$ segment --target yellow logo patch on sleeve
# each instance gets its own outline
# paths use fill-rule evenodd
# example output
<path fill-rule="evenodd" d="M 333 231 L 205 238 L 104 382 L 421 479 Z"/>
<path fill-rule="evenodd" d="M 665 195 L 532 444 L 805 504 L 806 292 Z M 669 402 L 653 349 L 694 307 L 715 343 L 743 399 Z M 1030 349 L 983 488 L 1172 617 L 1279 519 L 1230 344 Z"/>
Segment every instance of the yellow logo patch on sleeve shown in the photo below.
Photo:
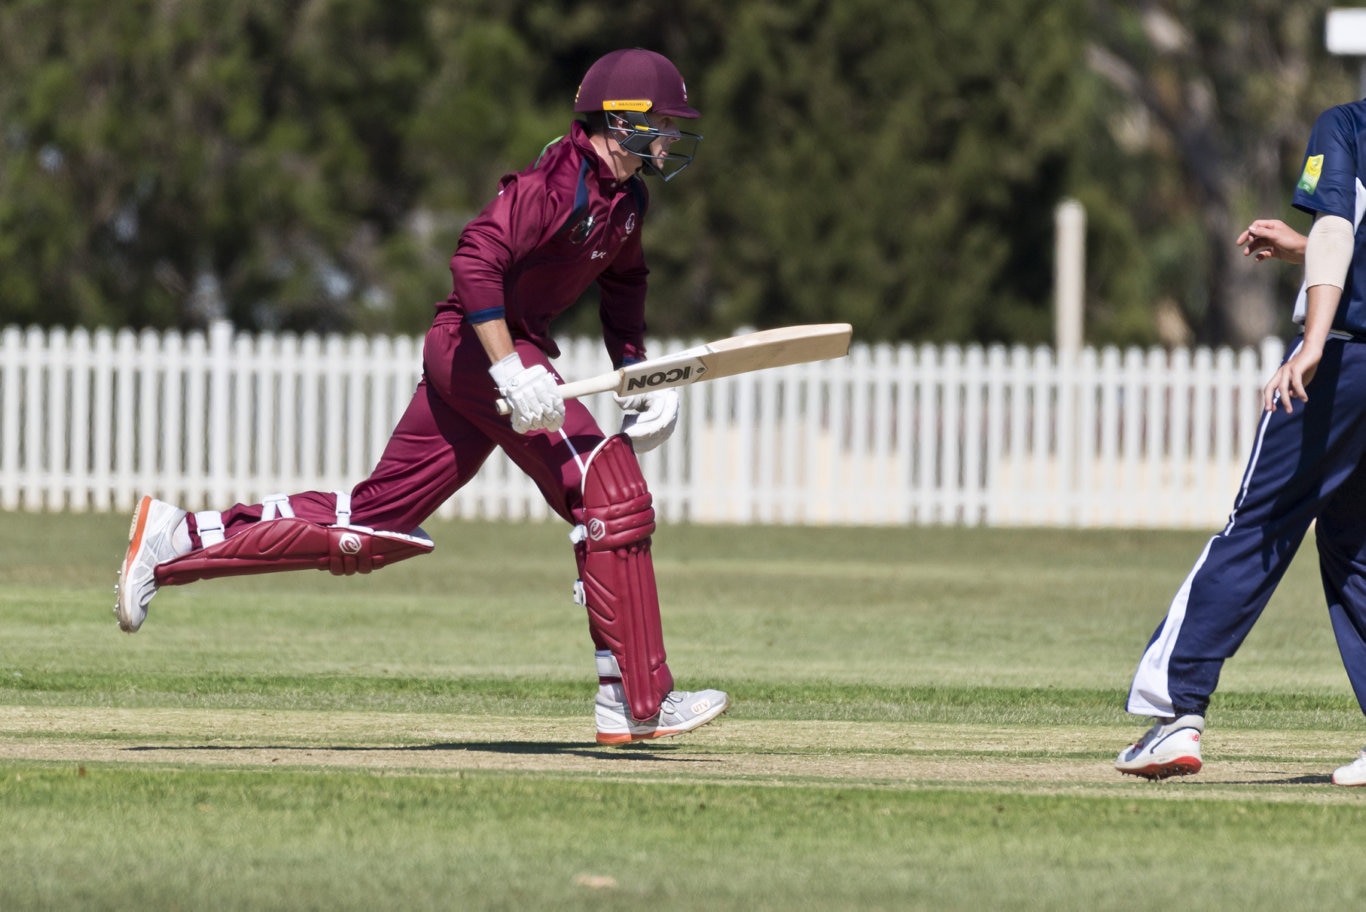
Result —
<path fill-rule="evenodd" d="M 1297 189 L 1311 194 L 1315 192 L 1322 172 L 1324 156 L 1320 154 L 1311 156 L 1307 159 L 1301 176 L 1297 185 Z"/>

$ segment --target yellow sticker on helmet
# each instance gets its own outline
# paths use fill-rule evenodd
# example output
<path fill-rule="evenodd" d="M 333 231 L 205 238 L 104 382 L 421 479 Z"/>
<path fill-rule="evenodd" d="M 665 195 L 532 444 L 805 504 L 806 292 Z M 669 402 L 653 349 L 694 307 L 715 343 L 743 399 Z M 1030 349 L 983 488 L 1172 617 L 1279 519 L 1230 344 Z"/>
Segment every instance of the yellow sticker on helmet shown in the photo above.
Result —
<path fill-rule="evenodd" d="M 1297 185 L 1297 189 L 1311 194 L 1315 192 L 1322 172 L 1324 157 L 1323 153 L 1308 158 L 1305 164 L 1304 169 Z"/>
<path fill-rule="evenodd" d="M 603 110 L 609 111 L 622 110 L 640 112 L 647 112 L 652 106 L 652 102 L 648 99 L 621 99 L 617 100 L 604 100 L 603 105 Z"/>

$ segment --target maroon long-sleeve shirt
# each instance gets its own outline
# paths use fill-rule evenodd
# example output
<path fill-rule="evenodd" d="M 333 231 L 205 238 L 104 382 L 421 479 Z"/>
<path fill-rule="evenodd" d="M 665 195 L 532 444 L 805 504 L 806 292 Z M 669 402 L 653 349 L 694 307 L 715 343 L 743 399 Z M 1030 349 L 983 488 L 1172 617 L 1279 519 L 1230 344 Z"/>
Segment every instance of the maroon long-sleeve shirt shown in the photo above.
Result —
<path fill-rule="evenodd" d="M 473 324 L 504 317 L 514 338 L 529 340 L 554 358 L 560 350 L 549 334 L 551 320 L 572 306 L 595 281 L 599 285 L 604 343 L 614 366 L 643 359 L 646 326 L 644 311 L 648 274 L 641 243 L 641 228 L 648 205 L 648 191 L 638 175 L 620 183 L 592 148 L 583 124 L 574 122 L 568 135 L 548 145 L 534 165 L 501 179 L 499 194 L 463 231 L 450 264 L 453 280 L 452 295 L 437 304 L 439 323 L 447 312 Z"/>

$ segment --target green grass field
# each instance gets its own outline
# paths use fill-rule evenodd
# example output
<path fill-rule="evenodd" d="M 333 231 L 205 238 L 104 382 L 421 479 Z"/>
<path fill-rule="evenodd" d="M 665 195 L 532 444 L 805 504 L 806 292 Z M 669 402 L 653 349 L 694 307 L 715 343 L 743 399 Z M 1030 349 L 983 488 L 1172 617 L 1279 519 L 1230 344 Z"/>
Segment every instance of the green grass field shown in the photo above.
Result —
<path fill-rule="evenodd" d="M 1201 775 L 1152 784 L 1115 774 L 1112 756 L 1144 726 L 1121 710 L 1133 664 L 1207 535 L 1202 533 L 1020 530 L 666 527 L 655 538 L 670 661 L 680 686 L 726 688 L 735 704 L 722 720 L 687 737 L 610 750 L 592 743 L 592 651 L 581 610 L 571 603 L 572 558 L 561 526 L 433 522 L 436 553 L 369 576 L 340 579 L 314 572 L 207 582 L 161 592 L 141 633 L 121 635 L 108 609 L 127 526 L 125 517 L 4 514 L 0 531 L 0 910 L 929 909 L 1358 909 L 1366 898 L 1357 838 L 1366 819 L 1366 790 L 1334 789 L 1327 778 L 1366 738 L 1331 638 L 1310 544 L 1224 678 L 1210 716 Z"/>

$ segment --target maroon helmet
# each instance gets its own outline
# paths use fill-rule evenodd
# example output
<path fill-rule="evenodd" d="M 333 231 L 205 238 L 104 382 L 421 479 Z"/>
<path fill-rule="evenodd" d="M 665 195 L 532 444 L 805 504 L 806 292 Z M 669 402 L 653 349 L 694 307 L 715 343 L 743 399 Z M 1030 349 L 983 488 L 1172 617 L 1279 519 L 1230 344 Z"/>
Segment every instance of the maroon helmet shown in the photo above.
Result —
<path fill-rule="evenodd" d="M 677 68 L 663 55 L 644 49 L 636 48 L 614 51 L 597 60 L 586 73 L 576 95 L 574 111 L 580 113 L 621 110 L 638 111 L 692 119 L 701 115 L 688 104 L 686 85 Z"/>
<path fill-rule="evenodd" d="M 700 114 L 689 105 L 684 79 L 671 61 L 656 52 L 636 48 L 614 51 L 597 60 L 587 71 L 576 94 L 574 111 L 578 113 L 605 112 L 609 133 L 624 150 L 643 159 L 647 171 L 667 181 L 690 164 L 702 136 L 676 129 L 663 129 L 650 117 L 698 118 Z M 669 140 L 661 147 L 655 143 L 661 139 Z"/>

